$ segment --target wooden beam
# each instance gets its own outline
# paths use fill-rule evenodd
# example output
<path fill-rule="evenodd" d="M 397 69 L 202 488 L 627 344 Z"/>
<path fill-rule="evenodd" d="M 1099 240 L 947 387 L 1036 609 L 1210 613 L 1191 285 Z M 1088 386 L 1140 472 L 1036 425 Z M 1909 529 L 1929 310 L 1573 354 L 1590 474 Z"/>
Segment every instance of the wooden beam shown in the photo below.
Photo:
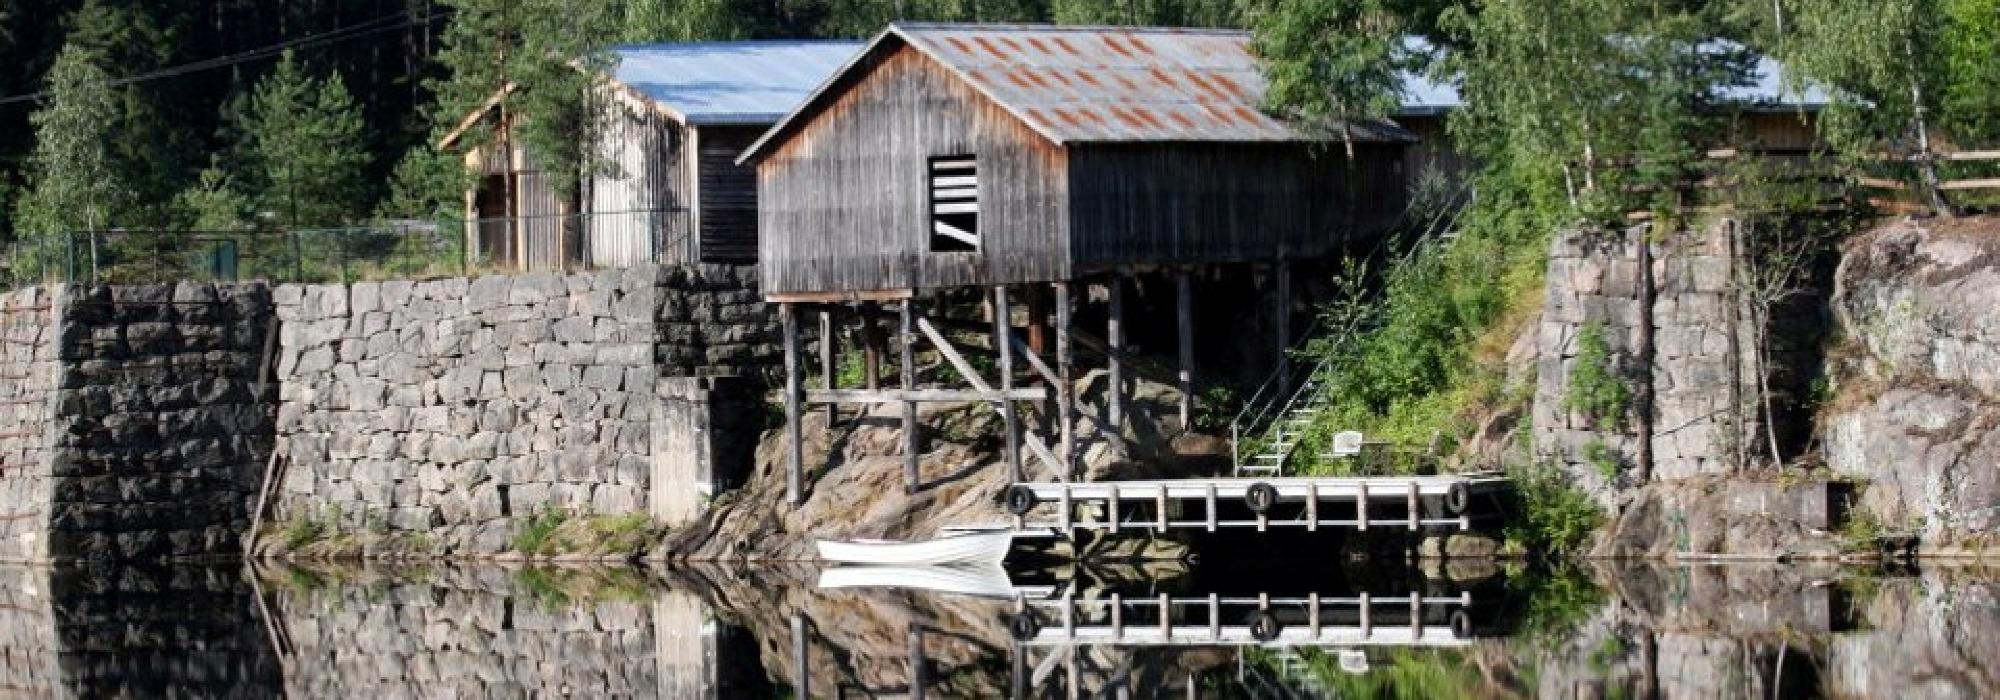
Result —
<path fill-rule="evenodd" d="M 787 466 L 787 501 L 795 506 L 802 502 L 803 480 L 803 457 L 800 408 L 801 388 L 798 336 L 798 326 L 795 307 L 789 303 L 782 303 L 779 307 L 784 347 Z"/>
<path fill-rule="evenodd" d="M 1274 304 L 1277 348 L 1278 352 L 1278 373 L 1281 385 L 1288 386 L 1291 367 L 1289 352 L 1292 342 L 1290 325 L 1291 289 L 1289 260 L 1281 259 L 1276 262 L 1274 273 Z"/>
<path fill-rule="evenodd" d="M 1179 422 L 1183 431 L 1190 430 L 1193 403 L 1194 329 L 1192 303 L 1192 280 L 1187 270 L 1180 270 L 1175 274 L 1179 365 L 1177 377 L 1180 395 L 1179 408 Z"/>
<path fill-rule="evenodd" d="M 948 339 L 925 317 L 916 317 L 917 328 L 929 339 L 946 361 L 978 391 L 991 392 L 992 388 L 950 343 Z"/>
<path fill-rule="evenodd" d="M 2000 178 L 1987 178 L 1985 179 L 1968 179 L 1947 181 L 1938 184 L 1939 189 L 1948 190 L 2000 189 Z"/>
<path fill-rule="evenodd" d="M 917 402 L 910 400 L 904 400 L 901 413 L 902 441 L 906 493 L 914 493 L 920 485 L 920 472 L 918 440 Z M 899 326 L 900 378 L 903 392 L 916 392 L 914 349 L 916 339 L 913 327 L 914 309 L 914 300 L 905 300 L 899 307 Z"/>
<path fill-rule="evenodd" d="M 1125 405 L 1125 376 L 1123 356 L 1126 350 L 1124 335 L 1124 309 L 1123 278 L 1116 273 L 1108 278 L 1109 314 L 1106 337 L 1109 350 L 1108 355 L 1107 420 L 1112 434 L 1122 434 Z"/>
<path fill-rule="evenodd" d="M 886 339 L 880 331 L 879 320 L 879 304 L 875 302 L 863 302 L 861 310 L 861 335 L 864 346 L 865 386 L 869 389 L 879 389 L 882 375 L 881 364 L 885 351 Z"/>
<path fill-rule="evenodd" d="M 769 303 L 823 303 L 827 304 L 848 303 L 857 303 L 865 301 L 899 301 L 914 297 L 914 290 L 906 289 L 877 290 L 836 292 L 773 292 L 764 294 L 764 300 Z"/>
<path fill-rule="evenodd" d="M 996 402 L 1005 400 L 1024 401 L 1046 400 L 1051 391 L 1045 387 L 1024 387 L 992 391 L 941 389 L 898 389 L 870 390 L 862 389 L 814 390 L 806 392 L 806 402 L 810 404 L 829 403 L 853 403 L 870 404 L 914 402 L 965 402 L 969 401 Z"/>
<path fill-rule="evenodd" d="M 1055 305 L 1056 365 L 1057 413 L 1062 469 L 1067 474 L 1074 474 L 1075 451 L 1074 360 L 1071 333 L 1072 311 L 1071 286 L 1066 282 L 1058 282 L 1054 284 Z"/>
<path fill-rule="evenodd" d="M 822 389 L 830 391 L 838 388 L 835 379 L 835 354 L 832 309 L 825 309 L 818 312 L 819 330 L 819 359 L 822 376 Z M 837 418 L 838 407 L 830 403 L 826 406 L 828 425 L 832 426 Z"/>
<path fill-rule="evenodd" d="M 996 285 L 993 289 L 993 344 L 999 355 L 998 368 L 1000 379 L 1000 388 L 1003 395 L 1014 388 L 1013 365 L 1014 344 L 1012 332 L 1011 315 L 1006 286 Z M 1010 469 L 1012 481 L 1018 483 L 1025 481 L 1021 458 L 1019 419 L 1013 402 L 1002 397 L 1000 406 L 1005 433 L 1004 454 Z"/>

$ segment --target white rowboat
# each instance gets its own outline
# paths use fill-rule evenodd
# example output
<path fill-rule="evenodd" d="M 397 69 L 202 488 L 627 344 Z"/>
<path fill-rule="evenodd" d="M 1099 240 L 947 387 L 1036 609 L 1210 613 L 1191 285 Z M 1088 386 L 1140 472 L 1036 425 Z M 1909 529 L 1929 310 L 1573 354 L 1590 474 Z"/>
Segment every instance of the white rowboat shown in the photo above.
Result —
<path fill-rule="evenodd" d="M 1007 530 L 957 534 L 924 541 L 861 540 L 845 541 L 820 540 L 815 544 L 822 560 L 851 563 L 900 565 L 948 564 L 957 563 L 999 565 L 1010 548 L 1014 533 Z"/>
<path fill-rule="evenodd" d="M 912 566 L 886 565 L 837 566 L 821 570 L 817 588 L 826 589 L 851 588 L 896 588 L 1004 599 L 1013 598 L 1015 590 L 1005 571 L 998 566 L 979 565 Z"/>

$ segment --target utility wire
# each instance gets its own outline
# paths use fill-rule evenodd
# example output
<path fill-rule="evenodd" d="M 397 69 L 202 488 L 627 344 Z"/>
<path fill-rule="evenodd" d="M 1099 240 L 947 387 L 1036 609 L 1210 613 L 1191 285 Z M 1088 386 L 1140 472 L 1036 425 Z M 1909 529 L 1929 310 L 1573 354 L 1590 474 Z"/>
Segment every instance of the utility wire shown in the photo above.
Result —
<path fill-rule="evenodd" d="M 444 11 L 432 13 L 421 19 L 406 19 L 386 25 L 382 23 L 404 17 L 406 13 L 395 13 L 338 29 L 264 47 L 109 80 L 102 83 L 109 88 L 168 78 L 269 58 L 290 49 L 335 43 L 431 23 L 450 12 L 448 8 Z M 47 97 L 51 93 L 46 90 L 34 93 L 0 98 L 0 105 L 34 101 Z"/>

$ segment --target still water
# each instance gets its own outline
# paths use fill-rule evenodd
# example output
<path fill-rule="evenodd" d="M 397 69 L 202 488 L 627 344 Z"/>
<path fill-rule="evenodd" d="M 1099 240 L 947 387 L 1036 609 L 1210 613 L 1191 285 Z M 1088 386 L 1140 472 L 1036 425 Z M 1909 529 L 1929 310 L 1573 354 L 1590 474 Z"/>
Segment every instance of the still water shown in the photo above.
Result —
<path fill-rule="evenodd" d="M 1463 563 L 1425 568 L 1353 564 L 1321 571 L 1084 567 L 1012 572 L 693 568 L 330 567 L 0 568 L 0 697 L 295 697 L 344 699 L 534 697 L 716 698 L 823 697 L 1619 698 L 2000 697 L 2000 573 L 1951 568 L 1869 569 L 1765 565 L 1533 567 Z"/>

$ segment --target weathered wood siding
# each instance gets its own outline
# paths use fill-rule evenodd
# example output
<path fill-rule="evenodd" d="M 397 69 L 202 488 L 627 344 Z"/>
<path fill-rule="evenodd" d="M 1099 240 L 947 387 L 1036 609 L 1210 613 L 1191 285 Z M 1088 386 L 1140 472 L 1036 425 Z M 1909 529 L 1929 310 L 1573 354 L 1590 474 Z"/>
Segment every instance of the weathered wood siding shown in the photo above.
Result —
<path fill-rule="evenodd" d="M 586 264 L 596 267 L 622 267 L 652 262 L 679 263 L 695 260 L 697 243 L 689 234 L 688 187 L 690 165 L 685 158 L 687 135 L 684 127 L 648 106 L 611 100 L 597 149 L 606 169 L 592 176 L 589 188 L 590 214 L 585 220 Z"/>
<path fill-rule="evenodd" d="M 698 157 L 695 176 L 698 180 L 699 204 L 699 254 L 702 262 L 719 263 L 753 263 L 757 258 L 757 183 L 755 169 L 746 165 L 737 165 L 735 161 L 763 132 L 766 126 L 697 126 L 697 143 Z"/>
<path fill-rule="evenodd" d="M 1406 185 L 1400 145 L 1357 144 L 1357 159 L 1351 163 L 1337 144 L 1315 149 L 1298 144 L 1203 143 L 1080 144 L 1070 151 L 1070 257 L 1078 272 L 1124 264 L 1232 262 L 1315 256 L 1336 252 L 1343 240 L 1376 232 L 1393 222 L 1402 209 Z"/>
<path fill-rule="evenodd" d="M 759 166 L 759 255 L 764 290 L 769 293 L 882 290 L 1067 279 L 1066 154 L 934 62 L 906 47 L 882 57 L 814 119 L 769 155 Z M 930 253 L 929 162 L 930 157 L 963 154 L 978 156 L 981 250 L 968 253 Z"/>

